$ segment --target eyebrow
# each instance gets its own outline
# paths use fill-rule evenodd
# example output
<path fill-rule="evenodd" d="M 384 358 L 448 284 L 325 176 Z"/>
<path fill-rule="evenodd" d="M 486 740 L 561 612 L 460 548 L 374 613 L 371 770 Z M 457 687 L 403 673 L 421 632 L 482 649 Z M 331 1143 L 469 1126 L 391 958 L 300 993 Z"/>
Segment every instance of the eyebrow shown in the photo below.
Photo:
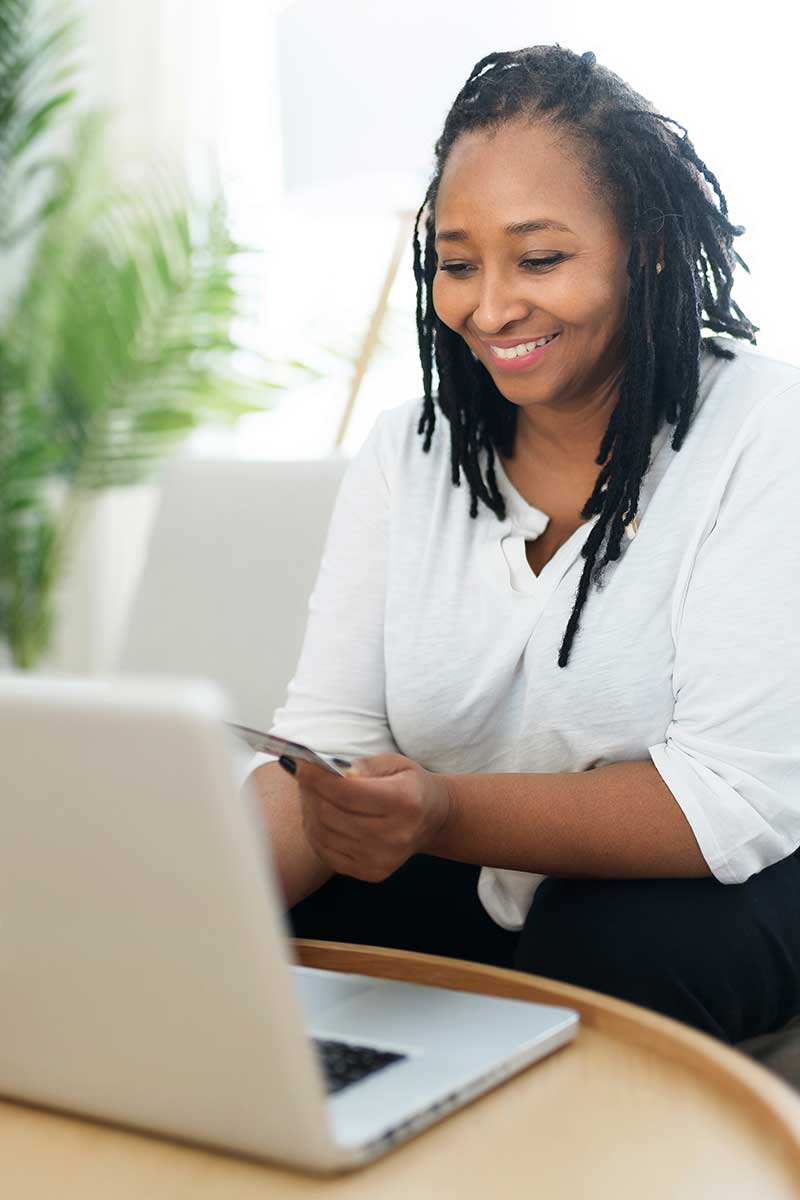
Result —
<path fill-rule="evenodd" d="M 574 233 L 569 227 L 561 222 L 550 219 L 542 218 L 509 224 L 504 227 L 505 234 L 512 236 L 550 230 L 562 232 Z M 461 229 L 443 230 L 437 233 L 435 240 L 452 242 L 470 240 L 467 231 Z"/>

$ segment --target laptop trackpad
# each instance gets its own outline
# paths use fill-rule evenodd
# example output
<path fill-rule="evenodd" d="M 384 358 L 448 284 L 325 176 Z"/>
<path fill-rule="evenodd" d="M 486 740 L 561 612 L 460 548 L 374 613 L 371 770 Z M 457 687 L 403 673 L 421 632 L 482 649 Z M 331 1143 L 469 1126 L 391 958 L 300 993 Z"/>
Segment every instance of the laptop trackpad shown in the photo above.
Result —
<path fill-rule="evenodd" d="M 299 999 L 307 1019 L 318 1018 L 322 1015 L 361 994 L 375 987 L 377 980 L 370 976 L 293 965 L 291 969 L 297 987 Z"/>

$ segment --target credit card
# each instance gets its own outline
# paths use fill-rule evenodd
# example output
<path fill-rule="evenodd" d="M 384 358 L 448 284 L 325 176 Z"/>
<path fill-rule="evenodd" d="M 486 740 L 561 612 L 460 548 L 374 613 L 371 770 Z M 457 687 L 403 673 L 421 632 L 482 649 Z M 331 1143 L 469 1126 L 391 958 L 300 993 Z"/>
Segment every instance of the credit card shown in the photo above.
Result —
<path fill-rule="evenodd" d="M 351 767 L 351 761 L 342 756 L 322 754 L 305 745 L 236 723 L 227 721 L 223 723 L 237 736 L 246 742 L 253 750 L 278 756 L 285 755 L 295 759 L 299 758 L 345 778 L 347 768 Z"/>

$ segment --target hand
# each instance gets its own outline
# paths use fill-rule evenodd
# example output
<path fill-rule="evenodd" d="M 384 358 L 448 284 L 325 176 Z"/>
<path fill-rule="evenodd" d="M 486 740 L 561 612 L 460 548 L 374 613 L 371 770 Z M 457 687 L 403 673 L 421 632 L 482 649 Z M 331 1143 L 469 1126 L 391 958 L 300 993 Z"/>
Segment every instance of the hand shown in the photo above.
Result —
<path fill-rule="evenodd" d="M 451 798 L 445 777 L 428 771 L 412 760 L 399 754 L 384 753 L 357 760 L 352 764 L 358 774 L 348 773 L 346 779 L 304 760 L 297 760 L 296 781 L 300 791 L 304 832 L 315 854 L 333 871 L 369 882 L 379 882 L 385 879 L 416 853 L 422 852 L 450 818 Z"/>

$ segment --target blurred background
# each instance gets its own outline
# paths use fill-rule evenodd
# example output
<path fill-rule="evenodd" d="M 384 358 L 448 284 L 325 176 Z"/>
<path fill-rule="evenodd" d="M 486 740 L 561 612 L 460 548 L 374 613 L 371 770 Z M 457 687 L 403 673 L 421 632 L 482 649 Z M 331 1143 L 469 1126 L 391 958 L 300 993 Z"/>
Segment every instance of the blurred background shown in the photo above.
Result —
<path fill-rule="evenodd" d="M 432 172 L 432 150 L 450 104 L 476 61 L 491 51 L 555 41 L 579 53 L 589 50 L 684 127 L 726 194 L 730 219 L 748 230 L 734 245 L 752 271 L 737 273 L 733 297 L 758 327 L 758 352 L 799 362 L 792 298 L 798 253 L 793 234 L 798 181 L 794 50 L 785 7 L 776 4 L 708 6 L 679 0 L 669 5 L 510 2 L 494 8 L 479 0 L 136 0 L 78 0 L 68 5 L 40 3 L 10 4 L 7 36 L 13 43 L 23 11 L 40 13 L 44 35 L 62 13 L 78 14 L 70 52 L 72 97 L 39 117 L 37 128 L 59 146 L 59 113 L 105 108 L 111 121 L 103 167 L 126 200 L 159 171 L 163 197 L 180 189 L 165 178 L 183 171 L 185 204 L 200 214 L 169 226 L 176 251 L 148 240 L 145 255 L 159 287 L 172 286 L 180 254 L 194 254 L 187 229 L 202 242 L 192 278 L 203 278 L 203 299 L 150 355 L 151 374 L 125 386 L 126 401 L 104 416 L 105 452 L 79 455 L 73 429 L 70 455 L 48 458 L 46 431 L 21 451 L 10 434 L 53 394 L 73 400 L 89 359 L 118 337 L 119 322 L 105 327 L 83 303 L 99 253 L 94 243 L 75 268 L 59 302 L 72 321 L 61 359 L 45 383 L 27 365 L 50 345 L 44 270 L 62 243 L 76 244 L 76 235 L 63 227 L 34 275 L 21 244 L 4 242 L 3 297 L 11 304 L 15 281 L 41 280 L 7 331 L 5 350 L 10 367 L 0 391 L 8 480 L 14 463 L 31 462 L 6 500 L 6 532 L 22 511 L 36 511 L 30 481 L 50 464 L 48 484 L 63 508 L 70 486 L 92 492 L 55 567 L 31 552 L 26 587 L 50 586 L 53 612 L 26 631 L 19 615 L 21 540 L 33 538 L 34 519 L 16 519 L 14 539 L 4 536 L 0 561 L 0 662 L 37 670 L 101 673 L 119 661 L 167 470 L 181 462 L 267 463 L 346 459 L 358 449 L 380 411 L 423 393 L 416 338 L 410 225 Z M 104 228 L 113 269 L 141 282 L 140 316 L 149 288 L 129 249 L 134 239 L 117 208 L 106 200 L 90 218 L 93 229 Z M 93 375 L 95 416 L 105 406 L 112 369 L 104 357 Z M 224 332 L 212 343 L 196 317 L 211 309 Z M 207 215 L 222 198 L 229 244 Z M 97 276 L 98 295 L 109 293 L 106 267 Z M 152 318 L 154 348 L 166 321 Z M 112 378 L 122 379 L 120 348 Z M 177 291 L 164 310 L 178 311 Z M 139 475 L 122 462 L 140 461 Z"/>

